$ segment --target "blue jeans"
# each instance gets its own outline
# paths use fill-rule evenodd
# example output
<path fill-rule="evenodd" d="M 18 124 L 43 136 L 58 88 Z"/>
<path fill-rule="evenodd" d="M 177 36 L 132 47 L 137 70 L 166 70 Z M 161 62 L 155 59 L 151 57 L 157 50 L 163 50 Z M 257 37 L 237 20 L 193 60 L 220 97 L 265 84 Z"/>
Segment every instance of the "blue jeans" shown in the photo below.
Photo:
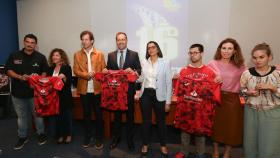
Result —
<path fill-rule="evenodd" d="M 42 117 L 37 117 L 34 106 L 34 98 L 19 98 L 12 96 L 12 100 L 15 110 L 16 113 L 18 117 L 17 121 L 18 125 L 18 136 L 21 138 L 27 137 L 28 129 L 28 121 L 29 119 L 30 121 L 32 114 L 36 125 L 37 133 L 39 134 L 43 134 L 44 132 L 44 122 Z"/>

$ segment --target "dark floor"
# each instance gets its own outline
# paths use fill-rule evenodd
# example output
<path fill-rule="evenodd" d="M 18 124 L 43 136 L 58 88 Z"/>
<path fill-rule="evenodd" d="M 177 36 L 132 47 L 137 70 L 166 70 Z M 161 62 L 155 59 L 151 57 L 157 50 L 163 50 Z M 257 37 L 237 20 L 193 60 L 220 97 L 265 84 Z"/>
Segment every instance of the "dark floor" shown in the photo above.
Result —
<path fill-rule="evenodd" d="M 10 104 L 10 99 L 6 96 L 0 95 L 0 158 L 93 158 L 135 158 L 140 156 L 139 152 L 141 144 L 140 130 L 140 126 L 136 124 L 135 142 L 136 148 L 135 152 L 128 152 L 126 144 L 126 140 L 122 140 L 119 146 L 115 149 L 111 151 L 108 149 L 110 140 L 104 140 L 105 148 L 101 151 L 96 151 L 92 146 L 86 149 L 82 147 L 83 134 L 82 121 L 73 121 L 73 143 L 65 145 L 57 145 L 53 139 L 50 136 L 46 145 L 40 146 L 37 145 L 37 138 L 35 133 L 31 131 L 30 132 L 29 142 L 25 145 L 23 149 L 18 151 L 13 150 L 13 146 L 14 146 L 17 140 L 17 125 L 15 116 L 16 116 L 12 106 Z M 169 149 L 170 158 L 174 157 L 175 153 L 180 150 L 180 131 L 172 127 L 168 127 L 168 132 L 167 145 Z M 153 126 L 152 142 L 149 153 L 149 158 L 158 158 L 160 154 L 159 150 L 159 146 L 157 138 L 157 132 Z M 243 158 L 243 151 L 241 147 L 237 148 L 234 148 L 232 154 L 232 158 Z M 208 139 L 207 144 L 207 152 L 210 156 L 212 149 L 212 143 L 210 139 Z M 123 138 L 125 139 L 125 130 L 123 130 Z M 192 147 L 190 152 L 194 152 L 194 147 Z M 221 153 L 223 148 L 221 146 Z"/>
<path fill-rule="evenodd" d="M 96 151 L 92 146 L 86 149 L 81 146 L 83 138 L 82 123 L 79 121 L 74 121 L 74 138 L 72 144 L 62 145 L 57 145 L 53 139 L 49 137 L 47 144 L 40 146 L 37 145 L 37 139 L 36 134 L 30 134 L 29 141 L 22 150 L 16 151 L 13 150 L 13 147 L 17 140 L 17 133 L 16 118 L 6 118 L 4 119 L 0 119 L 0 158 L 90 158 L 94 157 L 97 158 L 135 158 L 140 156 L 139 152 L 141 143 L 140 130 L 140 126 L 136 124 L 136 133 L 135 138 L 136 152 L 129 152 L 127 149 L 126 142 L 124 139 L 117 148 L 111 151 L 108 149 L 110 140 L 105 140 L 105 148 L 101 151 Z M 174 157 L 175 153 L 179 151 L 180 136 L 180 132 L 172 127 L 168 127 L 168 143 L 167 145 L 169 149 L 170 157 Z M 149 153 L 149 158 L 157 158 L 160 154 L 159 150 L 159 146 L 156 135 L 156 131 L 153 130 L 151 150 Z M 235 148 L 232 154 L 232 158 L 243 158 L 242 153 L 243 153 L 242 148 Z M 210 155 L 212 149 L 211 145 L 211 141 L 207 141 L 207 151 Z M 125 132 L 122 133 L 125 135 Z M 122 137 L 125 138 L 125 136 Z"/>

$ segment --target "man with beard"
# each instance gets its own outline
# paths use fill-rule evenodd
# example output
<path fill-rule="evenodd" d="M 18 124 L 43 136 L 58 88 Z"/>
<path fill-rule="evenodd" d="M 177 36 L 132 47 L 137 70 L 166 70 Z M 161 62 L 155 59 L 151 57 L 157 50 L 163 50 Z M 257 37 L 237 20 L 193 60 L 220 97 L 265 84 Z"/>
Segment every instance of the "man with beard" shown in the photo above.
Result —
<path fill-rule="evenodd" d="M 18 141 L 14 147 L 14 150 L 18 150 L 22 149 L 24 145 L 28 140 L 28 120 L 33 116 L 37 131 L 38 137 L 38 145 L 42 145 L 47 142 L 47 138 L 44 131 L 44 125 L 43 118 L 37 116 L 35 112 L 34 101 L 34 94 L 33 90 L 28 83 L 28 78 L 32 75 L 46 75 L 48 68 L 46 57 L 37 51 L 35 49 L 37 45 L 37 37 L 32 34 L 27 34 L 24 38 L 23 45 L 24 43 L 24 48 L 21 50 L 11 54 L 8 59 L 6 63 L 7 71 L 8 76 L 12 78 L 12 100 L 16 113 L 18 117 L 17 124 L 18 122 L 18 137 L 19 137 Z"/>

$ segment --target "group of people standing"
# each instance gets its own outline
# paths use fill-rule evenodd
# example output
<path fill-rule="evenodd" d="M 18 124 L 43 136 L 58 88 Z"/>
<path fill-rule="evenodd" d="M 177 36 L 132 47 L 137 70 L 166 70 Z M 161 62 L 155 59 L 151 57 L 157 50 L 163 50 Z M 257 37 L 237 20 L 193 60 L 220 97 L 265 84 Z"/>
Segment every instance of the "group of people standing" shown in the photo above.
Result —
<path fill-rule="evenodd" d="M 265 43 L 257 44 L 253 49 L 251 53 L 251 59 L 254 67 L 247 69 L 240 46 L 237 41 L 231 38 L 227 38 L 220 43 L 214 56 L 214 60 L 210 61 L 207 66 L 202 64 L 203 46 L 199 44 L 192 45 L 189 50 L 189 55 L 190 63 L 188 67 L 182 69 L 181 72 L 187 69 L 196 68 L 191 76 L 200 76 L 203 71 L 203 67 L 207 67 L 212 69 L 216 76 L 213 80 L 216 84 L 221 84 L 221 93 L 220 102 L 215 109 L 215 115 L 213 119 L 212 137 L 213 143 L 213 149 L 212 158 L 220 158 L 219 148 L 219 144 L 224 144 L 223 158 L 231 158 L 231 148 L 243 144 L 245 158 L 255 158 L 259 157 L 274 158 L 279 157 L 280 153 L 278 144 L 280 139 L 279 131 L 280 125 L 279 103 L 280 99 L 280 76 L 279 65 L 273 66 L 269 64 L 273 57 L 270 46 Z M 205 153 L 205 135 L 196 135 L 195 141 L 196 147 L 196 158 L 202 158 L 207 157 Z M 190 134 L 182 132 L 181 137 L 182 147 L 181 151 L 175 156 L 180 157 L 186 157 L 189 153 Z M 180 73 L 179 78 L 184 76 Z"/>
<path fill-rule="evenodd" d="M 59 114 L 57 115 L 48 117 L 47 120 L 49 123 L 51 133 L 55 135 L 58 143 L 70 143 L 72 140 L 72 107 L 73 107 L 71 86 L 72 82 L 72 71 L 69 60 L 65 51 L 58 48 L 52 50 L 47 61 L 46 57 L 37 51 L 36 52 L 37 38 L 34 34 L 27 34 L 24 38 L 23 42 L 24 46 L 22 50 L 12 53 L 9 57 L 6 63 L 6 68 L 7 74 L 12 78 L 12 100 L 15 111 L 18 117 L 17 121 L 18 127 L 18 140 L 14 147 L 15 151 L 23 148 L 24 144 L 28 142 L 28 128 L 30 119 L 33 118 L 38 136 L 38 145 L 44 145 L 47 141 L 47 136 L 45 130 L 45 123 L 43 118 L 36 114 L 34 103 L 34 96 L 33 87 L 29 85 L 28 81 L 30 77 L 38 75 L 47 76 L 55 76 L 61 79 L 65 86 L 58 92 L 59 98 Z"/>
<path fill-rule="evenodd" d="M 227 38 L 220 43 L 213 60 L 206 65 L 201 62 L 204 52 L 203 44 L 191 44 L 187 54 L 190 63 L 175 77 L 181 79 L 188 75 L 193 77 L 200 76 L 202 80 L 211 80 L 217 84 L 221 85 L 221 91 L 220 103 L 216 107 L 213 119 L 212 138 L 214 142 L 213 158 L 219 158 L 219 144 L 225 144 L 223 158 L 229 158 L 232 147 L 243 144 L 246 158 L 266 157 L 271 158 L 279 156 L 280 128 L 280 115 L 279 111 L 280 99 L 280 71 L 274 66 L 268 65 L 272 58 L 272 53 L 268 44 L 258 44 L 252 51 L 251 57 L 255 67 L 247 69 L 240 46 L 235 39 Z M 83 147 L 89 147 L 94 137 L 94 147 L 98 150 L 103 149 L 103 135 L 104 127 L 101 103 L 101 84 L 95 78 L 95 73 L 107 73 L 111 70 L 121 70 L 138 76 L 138 80 L 141 84 L 140 95 L 140 104 L 143 121 L 142 126 L 142 136 L 141 157 L 146 157 L 149 152 L 150 139 L 152 122 L 152 111 L 155 112 L 160 145 L 161 157 L 168 157 L 168 149 L 166 145 L 167 135 L 166 131 L 165 116 L 170 109 L 172 95 L 172 77 L 170 61 L 165 59 L 157 42 L 151 41 L 147 43 L 145 59 L 140 63 L 138 53 L 127 48 L 128 39 L 126 33 L 120 31 L 116 35 L 116 50 L 108 54 L 107 64 L 103 53 L 94 46 L 94 34 L 89 31 L 83 31 L 80 35 L 82 49 L 75 53 L 74 58 L 73 72 L 77 78 L 77 92 L 80 96 L 83 108 L 84 128 L 84 136 Z M 48 121 L 54 125 L 57 143 L 70 143 L 72 139 L 72 109 L 73 105 L 71 88 L 72 70 L 67 55 L 64 50 L 57 48 L 52 50 L 47 61 L 46 57 L 36 50 L 37 38 L 33 34 L 29 34 L 24 37 L 24 48 L 10 55 L 6 63 L 7 73 L 12 79 L 12 99 L 18 118 L 18 141 L 14 147 L 15 151 L 21 149 L 28 140 L 28 120 L 33 116 L 38 135 L 38 144 L 43 145 L 48 141 L 45 132 L 43 118 L 36 115 L 34 108 L 34 97 L 33 90 L 27 82 L 29 77 L 33 75 L 54 76 L 59 77 L 64 83 L 63 89 L 58 92 L 60 99 L 60 111 L 58 115 L 49 117 Z M 109 147 L 112 151 L 117 146 L 121 140 L 122 127 L 122 113 L 126 113 L 126 137 L 128 149 L 134 151 L 134 98 L 136 91 L 136 84 L 133 82 L 128 84 L 127 99 L 128 110 L 124 111 L 114 111 L 113 137 Z M 189 157 L 190 133 L 181 132 L 181 151 L 175 156 Z M 208 157 L 205 153 L 205 135 L 195 135 L 196 157 L 201 158 Z M 246 101 L 244 114 L 244 107 L 240 102 L 240 91 Z M 91 124 L 92 110 L 95 116 L 95 132 Z"/>

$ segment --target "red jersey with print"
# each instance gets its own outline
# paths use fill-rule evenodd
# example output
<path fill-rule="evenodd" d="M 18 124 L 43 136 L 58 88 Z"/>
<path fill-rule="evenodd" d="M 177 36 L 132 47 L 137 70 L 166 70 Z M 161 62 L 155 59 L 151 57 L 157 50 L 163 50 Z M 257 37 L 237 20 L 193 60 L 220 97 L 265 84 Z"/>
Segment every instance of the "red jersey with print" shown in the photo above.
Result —
<path fill-rule="evenodd" d="M 109 72 L 107 73 L 96 73 L 95 75 L 95 79 L 101 83 L 101 90 L 102 88 L 101 95 L 101 107 L 105 108 L 109 110 L 120 110 L 124 111 L 128 109 L 127 104 L 127 94 L 128 90 L 129 82 L 135 82 L 137 79 L 137 75 L 134 73 L 128 73 L 122 70 L 109 70 Z"/>
<path fill-rule="evenodd" d="M 35 110 L 38 116 L 48 116 L 55 115 L 59 114 L 59 96 L 57 92 L 61 90 L 63 88 L 64 84 L 62 80 L 58 77 L 49 77 L 37 76 L 33 76 L 28 79 L 30 85 L 34 87 L 34 100 Z"/>
<path fill-rule="evenodd" d="M 211 136 L 212 132 L 213 121 L 215 113 L 215 109 L 216 105 L 220 102 L 220 85 L 213 82 L 216 75 L 215 75 L 214 71 L 210 68 L 204 65 L 199 68 L 188 66 L 182 69 L 176 85 L 175 94 L 177 97 L 177 106 L 176 106 L 174 122 L 176 128 L 180 128 L 182 130 L 187 133 Z"/>

